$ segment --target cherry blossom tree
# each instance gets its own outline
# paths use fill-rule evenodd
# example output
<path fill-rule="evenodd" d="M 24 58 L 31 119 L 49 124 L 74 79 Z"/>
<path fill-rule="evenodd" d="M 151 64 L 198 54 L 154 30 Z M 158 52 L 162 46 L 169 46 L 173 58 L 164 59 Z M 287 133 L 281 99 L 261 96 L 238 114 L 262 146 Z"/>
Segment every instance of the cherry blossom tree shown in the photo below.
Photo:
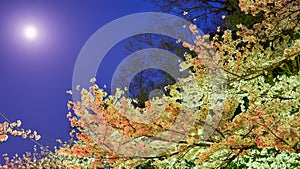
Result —
<path fill-rule="evenodd" d="M 250 28 L 242 24 L 236 25 L 238 31 L 225 30 L 223 34 L 212 37 L 208 35 L 201 36 L 197 34 L 197 28 L 194 24 L 189 27 L 196 37 L 193 44 L 182 42 L 182 46 L 194 52 L 197 56 L 192 56 L 188 51 L 185 55 L 185 61 L 180 63 L 183 70 L 190 68 L 190 76 L 181 79 L 174 84 L 164 87 L 169 91 L 170 95 L 147 101 L 144 108 L 134 107 L 130 98 L 122 97 L 123 91 L 118 90 L 115 95 L 109 95 L 94 82 L 89 89 L 81 89 L 81 101 L 68 101 L 68 108 L 73 111 L 66 114 L 73 128 L 77 129 L 69 133 L 78 139 L 71 144 L 64 143 L 52 153 L 45 153 L 42 159 L 37 160 L 40 166 L 49 165 L 71 166 L 71 168 L 106 168 L 110 167 L 121 168 L 237 168 L 297 168 L 300 164 L 299 146 L 300 138 L 300 74 L 299 70 L 300 50 L 300 1 L 290 0 L 265 0 L 261 1 L 247 0 L 239 0 L 239 7 L 245 14 L 262 15 L 264 19 Z M 226 95 L 219 104 L 212 103 L 217 94 L 214 87 L 224 91 Z M 216 76 L 225 77 L 227 82 L 215 87 L 211 82 L 217 80 Z M 35 164 L 30 160 L 15 160 L 20 163 Z M 193 112 L 194 117 L 182 116 L 182 112 L 187 113 Z M 293 70 L 288 70 L 287 65 L 293 65 Z M 1 168 L 7 168 L 11 161 L 7 159 L 7 165 Z M 176 125 L 179 120 L 181 125 Z"/>

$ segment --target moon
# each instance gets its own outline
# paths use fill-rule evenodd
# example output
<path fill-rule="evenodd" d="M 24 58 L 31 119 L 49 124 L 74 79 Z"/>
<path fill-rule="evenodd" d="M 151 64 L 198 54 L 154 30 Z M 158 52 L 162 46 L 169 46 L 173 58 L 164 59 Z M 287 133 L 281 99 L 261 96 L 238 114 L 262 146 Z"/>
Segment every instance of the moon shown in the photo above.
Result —
<path fill-rule="evenodd" d="M 37 38 L 37 32 L 38 34 L 36 27 L 32 25 L 29 25 L 25 26 L 23 31 L 24 35 L 24 37 L 28 40 L 33 40 Z"/>

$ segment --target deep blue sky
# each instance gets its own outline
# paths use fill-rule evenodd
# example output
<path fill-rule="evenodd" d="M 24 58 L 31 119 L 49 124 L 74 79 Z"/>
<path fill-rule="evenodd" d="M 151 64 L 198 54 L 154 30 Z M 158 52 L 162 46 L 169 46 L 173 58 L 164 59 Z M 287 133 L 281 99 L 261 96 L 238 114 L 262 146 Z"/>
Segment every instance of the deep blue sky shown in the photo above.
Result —
<path fill-rule="evenodd" d="M 13 122 L 18 119 L 22 120 L 22 128 L 36 130 L 44 138 L 39 142 L 44 145 L 50 144 L 53 145 L 57 137 L 67 141 L 69 129 L 69 124 L 66 116 L 67 111 L 66 102 L 72 98 L 65 92 L 72 88 L 72 74 L 76 59 L 83 45 L 92 34 L 107 23 L 122 16 L 139 12 L 155 11 L 155 7 L 149 2 L 142 0 L 114 0 L 80 1 L 76 0 L 70 1 L 16 1 L 2 0 L 0 3 L 0 112 Z M 32 151 L 34 143 L 26 139 L 10 137 L 8 141 L 0 145 L 0 154 L 7 153 L 11 155 L 17 153 L 22 154 L 26 151 Z M 32 24 L 36 25 L 39 34 L 36 40 L 32 41 L 25 40 L 22 34 L 22 30 L 26 24 Z M 108 82 L 111 77 L 109 72 L 101 78 L 102 83 Z M 107 55 L 122 55 L 123 51 L 114 49 Z M 109 66 L 110 61 L 116 61 L 116 58 L 109 60 L 105 66 Z M 5 119 L 0 118 L 1 122 Z"/>

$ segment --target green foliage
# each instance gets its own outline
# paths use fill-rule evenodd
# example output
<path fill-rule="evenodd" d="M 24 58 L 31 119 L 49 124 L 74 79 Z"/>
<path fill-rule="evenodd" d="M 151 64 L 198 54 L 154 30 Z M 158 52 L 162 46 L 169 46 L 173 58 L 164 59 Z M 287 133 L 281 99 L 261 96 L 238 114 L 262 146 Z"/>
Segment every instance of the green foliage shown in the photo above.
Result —
<path fill-rule="evenodd" d="M 232 31 L 236 31 L 239 29 L 235 26 L 241 23 L 242 24 L 249 28 L 250 28 L 256 23 L 258 23 L 262 21 L 264 16 L 264 14 L 262 13 L 257 14 L 259 15 L 253 16 L 250 14 L 246 14 L 243 12 L 239 10 L 237 11 L 236 11 L 231 15 L 227 15 L 225 20 L 226 20 L 223 25 L 226 27 L 229 27 Z"/>
<path fill-rule="evenodd" d="M 137 169 L 157 169 L 157 165 L 156 167 L 152 162 L 152 160 L 149 160 L 145 163 L 140 164 L 137 166 L 133 168 Z"/>

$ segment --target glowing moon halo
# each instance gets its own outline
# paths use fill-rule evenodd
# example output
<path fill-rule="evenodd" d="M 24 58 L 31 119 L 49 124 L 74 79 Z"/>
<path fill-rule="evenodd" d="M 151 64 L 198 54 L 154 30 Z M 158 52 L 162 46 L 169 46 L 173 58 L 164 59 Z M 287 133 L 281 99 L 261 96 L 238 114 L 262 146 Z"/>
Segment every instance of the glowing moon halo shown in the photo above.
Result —
<path fill-rule="evenodd" d="M 26 39 L 31 40 L 32 40 L 36 39 L 37 35 L 37 30 L 34 26 L 30 25 L 29 25 L 25 27 L 23 32 Z"/>

